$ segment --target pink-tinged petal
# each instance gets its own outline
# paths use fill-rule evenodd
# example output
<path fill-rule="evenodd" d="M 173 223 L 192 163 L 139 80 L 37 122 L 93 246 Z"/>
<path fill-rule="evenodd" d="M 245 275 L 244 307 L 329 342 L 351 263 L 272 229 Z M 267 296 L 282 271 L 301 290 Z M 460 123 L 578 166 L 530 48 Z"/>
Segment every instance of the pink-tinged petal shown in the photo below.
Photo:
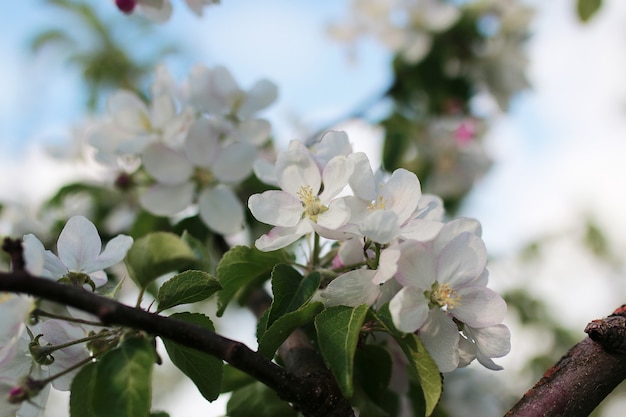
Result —
<path fill-rule="evenodd" d="M 430 290 L 436 279 L 435 270 L 435 260 L 432 251 L 432 245 L 423 242 L 413 241 L 406 241 L 400 245 L 401 252 L 401 256 L 398 262 L 398 270 L 396 278 L 402 285 L 410 285 L 423 290 Z"/>
<path fill-rule="evenodd" d="M 60 259 L 70 271 L 82 272 L 85 265 L 89 265 L 100 253 L 101 247 L 101 239 L 94 224 L 83 216 L 74 216 L 68 220 L 62 231 L 57 242 L 57 251 Z"/>
<path fill-rule="evenodd" d="M 400 228 L 397 215 L 395 212 L 386 210 L 380 210 L 370 213 L 359 225 L 359 229 L 362 234 L 377 243 L 385 244 L 396 238 L 400 232 Z"/>
<path fill-rule="evenodd" d="M 420 329 L 418 334 L 425 347 L 435 361 L 441 372 L 450 372 L 456 369 L 459 364 L 459 357 L 458 346 L 460 335 L 457 327 L 453 320 L 449 317 L 442 310 L 436 309 L 429 312 L 428 317 L 424 324 Z"/>
<path fill-rule="evenodd" d="M 462 322 L 472 327 L 481 328 L 495 325 L 503 321 L 507 310 L 506 302 L 496 293 L 489 288 L 477 286 L 471 286 L 456 289 L 457 294 L 461 301 L 451 309 L 449 312 Z"/>
<path fill-rule="evenodd" d="M 276 176 L 275 165 L 262 158 L 257 158 L 253 164 L 253 169 L 254 173 L 259 180 L 266 184 L 278 186 L 278 180 Z"/>
<path fill-rule="evenodd" d="M 255 245 L 259 250 L 266 252 L 277 250 L 287 246 L 295 242 L 303 236 L 314 231 L 310 223 L 305 221 L 294 227 L 276 227 L 270 230 L 267 234 L 263 235 L 258 239 L 256 240 Z"/>
<path fill-rule="evenodd" d="M 45 249 L 42 243 L 32 234 L 27 234 L 22 238 L 23 255 L 26 270 L 32 275 L 39 276 L 43 273 L 45 257 Z"/>
<path fill-rule="evenodd" d="M 274 190 L 270 190 L 260 194 L 251 195 L 248 201 L 248 207 L 255 218 L 260 222 L 276 226 L 285 227 L 293 227 L 301 222 L 303 209 L 301 202 L 289 194 L 283 191 Z"/>
<path fill-rule="evenodd" d="M 373 305 L 380 294 L 380 286 L 372 283 L 372 278 L 375 272 L 372 270 L 360 269 L 347 272 L 334 279 L 321 294 L 324 299 L 327 306 L 345 305 L 355 307 L 362 304 Z"/>
<path fill-rule="evenodd" d="M 317 196 L 321 186 L 321 175 L 318 167 L 316 163 L 309 152 L 298 149 L 299 150 L 289 150 L 278 155 L 276 163 L 276 174 L 280 188 L 296 197 L 302 191 L 302 187 L 310 187 L 313 194 Z"/>
<path fill-rule="evenodd" d="M 161 134 L 161 138 L 162 142 L 175 148 L 180 148 L 184 143 L 188 131 L 190 127 L 195 120 L 194 110 L 189 107 L 185 108 L 177 115 L 165 125 Z"/>
<path fill-rule="evenodd" d="M 179 185 L 172 185 L 174 186 L 159 184 L 155 185 L 147 189 L 140 197 L 140 203 L 143 208 L 151 213 L 161 216 L 168 216 L 173 215 L 187 208 L 192 203 L 195 190 L 195 185 L 192 183 L 186 183 Z"/>
<path fill-rule="evenodd" d="M 85 272 L 92 272 L 108 268 L 122 261 L 133 244 L 133 238 L 126 235 L 118 235 L 107 243 L 103 251 L 93 262 L 89 264 L 89 269 L 85 270 Z"/>
<path fill-rule="evenodd" d="M 470 364 L 476 358 L 477 354 L 477 349 L 475 343 L 463 337 L 459 337 L 458 354 L 459 352 L 459 361 L 458 368 L 464 367 Z"/>
<path fill-rule="evenodd" d="M 109 98 L 107 102 L 107 110 L 112 117 L 116 125 L 129 132 L 136 133 L 141 133 L 151 129 L 150 122 L 148 113 L 148 109 L 146 105 L 136 94 L 126 90 L 120 90 L 113 93 Z"/>
<path fill-rule="evenodd" d="M 197 166 L 208 167 L 212 166 L 214 162 L 217 158 L 220 151 L 219 132 L 213 122 L 205 118 L 200 118 L 193 122 L 189 129 L 185 142 L 185 149 L 187 157 Z"/>
<path fill-rule="evenodd" d="M 371 202 L 376 199 L 377 195 L 376 183 L 369 159 L 365 153 L 359 152 L 347 156 L 353 161 L 354 167 L 353 173 L 349 180 L 349 184 L 355 196 L 367 202 Z"/>
<path fill-rule="evenodd" d="M 437 221 L 442 222 L 444 218 L 445 213 L 445 209 L 443 204 L 443 200 L 438 196 L 429 194 L 423 194 L 419 201 L 418 206 L 416 210 L 411 217 L 414 219 L 421 219 L 426 220 Z"/>
<path fill-rule="evenodd" d="M 348 181 L 354 170 L 354 166 L 351 160 L 343 156 L 337 156 L 332 158 L 324 168 L 322 175 L 322 181 L 324 185 L 324 189 L 319 195 L 321 202 L 327 202 L 339 194 L 347 185 Z"/>
<path fill-rule="evenodd" d="M 389 308 L 392 319 L 397 329 L 408 334 L 414 332 L 422 326 L 428 315 L 429 310 L 428 305 L 428 301 L 425 297 L 422 290 L 412 287 L 404 287 L 392 298 L 389 304 Z"/>
<path fill-rule="evenodd" d="M 100 288 L 108 282 L 108 278 L 106 273 L 102 270 L 97 270 L 99 271 L 93 271 L 88 274 L 91 279 L 93 282 L 96 288 Z M 91 291 L 91 286 L 87 284 L 86 284 L 82 286 L 86 290 Z"/>
<path fill-rule="evenodd" d="M 256 82 L 250 90 L 246 92 L 244 100 L 238 110 L 238 116 L 242 119 L 247 119 L 253 116 L 255 113 L 268 107 L 275 102 L 278 96 L 278 89 L 276 85 L 270 81 L 263 79 Z"/>
<path fill-rule="evenodd" d="M 212 114 L 223 114 L 231 111 L 232 99 L 228 99 L 229 96 L 234 96 L 238 95 L 240 91 L 238 86 L 228 70 L 223 67 L 217 67 L 211 70 L 205 66 L 198 65 L 191 69 L 188 84 L 189 102 L 198 110 Z"/>
<path fill-rule="evenodd" d="M 241 122 L 237 127 L 233 135 L 236 140 L 242 142 L 251 144 L 257 146 L 262 146 L 268 141 L 271 133 L 271 126 L 269 122 L 263 119 L 249 119 Z"/>
<path fill-rule="evenodd" d="M 392 278 L 396 273 L 398 268 L 397 264 L 401 255 L 399 244 L 395 240 L 386 248 L 380 253 L 379 264 L 376 273 L 372 280 L 372 284 L 381 284 Z"/>
<path fill-rule="evenodd" d="M 441 251 L 437 257 L 437 280 L 443 284 L 450 284 L 453 288 L 465 285 L 479 276 L 484 270 L 487 260 L 486 248 L 483 241 L 478 237 L 468 232 L 463 232 L 446 245 Z"/>
<path fill-rule="evenodd" d="M 421 187 L 418 178 L 413 172 L 400 168 L 394 171 L 389 179 L 382 189 L 380 193 L 383 199 L 386 209 L 395 211 L 398 215 L 400 224 L 405 223 L 412 215 L 418 206 L 419 201 L 421 197 Z"/>
<path fill-rule="evenodd" d="M 159 182 L 169 185 L 181 184 L 185 182 L 191 177 L 194 168 L 191 162 L 182 154 L 160 143 L 156 143 L 147 147 L 142 154 L 142 161 L 145 168 L 148 173 Z"/>
<path fill-rule="evenodd" d="M 318 225 L 325 229 L 334 230 L 346 224 L 350 219 L 350 210 L 343 199 L 339 198 L 339 199 L 332 200 L 328 206 L 328 210 L 318 215 L 317 220 Z"/>
<path fill-rule="evenodd" d="M 212 168 L 213 172 L 218 179 L 225 183 L 239 183 L 249 176 L 252 172 L 252 167 L 257 155 L 257 148 L 253 145 L 247 143 L 237 142 L 228 145 L 222 149 L 218 159 L 214 163 Z"/>
<path fill-rule="evenodd" d="M 444 226 L 444 222 L 418 219 L 412 219 L 402 227 L 399 236 L 403 239 L 407 240 L 428 241 L 435 239 Z"/>
<path fill-rule="evenodd" d="M 365 261 L 363 251 L 364 241 L 360 238 L 354 238 L 340 242 L 338 253 L 340 259 L 343 266 L 355 265 Z"/>
<path fill-rule="evenodd" d="M 215 187 L 206 189 L 199 195 L 198 204 L 200 217 L 208 227 L 217 232 L 226 235 L 237 233 L 243 229 L 244 225 L 244 209 L 239 199 L 236 195 L 229 187 L 221 184 Z"/>

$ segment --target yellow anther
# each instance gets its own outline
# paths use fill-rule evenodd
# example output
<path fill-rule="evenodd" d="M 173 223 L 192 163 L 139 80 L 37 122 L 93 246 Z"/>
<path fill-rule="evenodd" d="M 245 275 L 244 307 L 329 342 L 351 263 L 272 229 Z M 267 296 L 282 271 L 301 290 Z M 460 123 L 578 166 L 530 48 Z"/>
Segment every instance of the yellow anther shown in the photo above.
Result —
<path fill-rule="evenodd" d="M 433 305 L 438 305 L 441 307 L 445 307 L 448 309 L 452 309 L 456 306 L 460 304 L 461 296 L 455 291 L 451 288 L 449 284 L 445 284 L 441 285 L 436 282 L 433 286 L 430 292 L 430 300 Z"/>
<path fill-rule="evenodd" d="M 304 209 L 302 216 L 303 218 L 306 217 L 310 218 L 312 221 L 317 222 L 318 215 L 323 213 L 327 211 L 328 207 L 324 206 L 321 202 L 318 196 L 314 195 L 313 192 L 312 187 L 308 185 L 304 186 L 301 186 L 297 194 L 301 201 Z"/>
<path fill-rule="evenodd" d="M 372 202 L 368 207 L 368 211 L 372 212 L 378 210 L 383 210 L 386 208 L 385 205 L 385 201 L 384 201 L 382 196 L 378 196 L 377 199 Z"/>

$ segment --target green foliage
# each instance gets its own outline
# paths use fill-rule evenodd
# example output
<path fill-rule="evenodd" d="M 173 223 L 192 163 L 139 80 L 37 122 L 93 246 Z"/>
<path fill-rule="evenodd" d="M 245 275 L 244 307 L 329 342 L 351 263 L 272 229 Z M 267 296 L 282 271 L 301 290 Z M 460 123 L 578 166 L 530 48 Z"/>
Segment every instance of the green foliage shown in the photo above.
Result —
<path fill-rule="evenodd" d="M 187 270 L 173 277 L 164 283 L 159 289 L 157 297 L 158 305 L 158 312 L 179 305 L 192 303 L 204 300 L 212 295 L 221 289 L 221 285 L 216 279 L 206 272 L 194 270 Z"/>
<path fill-rule="evenodd" d="M 221 392 L 221 388 L 223 371 L 223 362 L 219 359 L 198 350 L 186 347 L 167 339 L 163 339 L 164 344 L 170 358 L 175 365 L 186 375 L 191 379 L 203 396 L 209 401 L 215 400 Z M 170 317 L 200 325 L 210 331 L 214 331 L 214 327 L 212 321 L 207 317 L 198 313 L 177 313 L 170 316 Z"/>
<path fill-rule="evenodd" d="M 224 254 L 217 267 L 217 277 L 223 288 L 218 294 L 218 308 L 217 315 L 221 317 L 229 302 L 235 297 L 242 303 L 250 290 L 259 286 L 269 278 L 275 265 L 293 261 L 293 256 L 286 251 L 282 250 L 271 252 L 262 252 L 257 249 L 244 246 L 236 246 Z"/>
<path fill-rule="evenodd" d="M 125 261 L 131 278 L 142 288 L 145 288 L 155 279 L 167 273 L 184 269 L 193 264 L 196 260 L 193 251 L 177 235 L 166 232 L 155 232 L 136 240 L 128 253 Z"/>
<path fill-rule="evenodd" d="M 287 403 L 280 399 L 276 393 L 260 382 L 255 382 L 233 392 L 227 406 L 227 417 L 296 417 L 297 413 Z"/>
<path fill-rule="evenodd" d="M 598 12 L 602 5 L 603 1 L 601 0 L 577 0 L 577 10 L 578 16 L 581 21 L 585 23 L 587 22 Z"/>
<path fill-rule="evenodd" d="M 246 373 L 228 364 L 225 364 L 223 370 L 223 376 L 221 390 L 222 393 L 230 392 L 241 388 L 256 381 L 253 377 Z"/>
<path fill-rule="evenodd" d="M 151 399 L 152 368 L 156 359 L 154 348 L 148 338 L 132 338 L 126 340 L 117 348 L 106 353 L 98 363 L 93 377 L 95 381 L 91 390 L 92 406 L 95 417 L 148 417 L 150 413 Z"/>
<path fill-rule="evenodd" d="M 319 287 L 320 281 L 320 276 L 317 272 L 309 275 L 305 278 L 293 268 L 287 265 L 278 264 L 274 269 L 271 276 L 272 290 L 274 298 L 269 313 L 267 326 L 270 327 L 277 318 L 296 310 L 309 301 Z"/>
<path fill-rule="evenodd" d="M 359 339 L 362 326 L 369 308 L 366 304 L 355 307 L 341 306 L 329 307 L 317 316 L 315 320 L 319 349 L 326 363 L 335 377 L 342 392 L 346 398 L 351 398 L 353 394 L 354 355 Z"/>
<path fill-rule="evenodd" d="M 70 400 L 69 404 L 70 408 L 70 417 L 94 417 L 95 415 L 93 408 L 93 392 L 96 380 L 96 375 L 97 363 L 89 363 L 81 368 L 72 381 L 70 388 Z"/>

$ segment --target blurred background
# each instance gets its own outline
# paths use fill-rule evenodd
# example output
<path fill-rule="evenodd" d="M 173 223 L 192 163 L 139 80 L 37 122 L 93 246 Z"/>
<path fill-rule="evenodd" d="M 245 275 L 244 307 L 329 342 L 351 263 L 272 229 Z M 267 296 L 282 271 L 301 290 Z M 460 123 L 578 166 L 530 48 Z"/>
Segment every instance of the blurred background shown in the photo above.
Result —
<path fill-rule="evenodd" d="M 505 323 L 512 329 L 512 351 L 498 362 L 506 369 L 492 373 L 475 364 L 447 376 L 441 416 L 501 416 L 570 346 L 584 338 L 583 329 L 590 320 L 608 315 L 626 300 L 626 90 L 626 3 L 618 0 L 592 1 L 554 0 L 549 2 L 505 0 L 439 2 L 396 0 L 290 2 L 286 0 L 229 0 L 205 9 L 202 19 L 193 14 L 179 1 L 173 0 L 174 14 L 168 22 L 156 25 L 139 15 L 123 16 L 111 1 L 28 0 L 0 3 L 0 53 L 3 63 L 0 69 L 0 234 L 20 236 L 25 232 L 50 233 L 51 225 L 87 207 L 79 196 L 51 201 L 61 185 L 81 180 L 110 185 L 116 174 L 91 160 L 83 142 L 87 121 L 106 115 L 106 98 L 119 87 L 147 92 L 157 64 L 164 64 L 181 83 L 195 64 L 224 65 L 245 88 L 264 77 L 279 85 L 279 101 L 263 114 L 272 124 L 276 148 L 283 148 L 292 139 L 308 140 L 326 129 L 346 129 L 356 150 L 365 150 L 373 162 L 391 171 L 400 166 L 416 171 L 425 190 L 443 196 L 450 215 L 479 218 L 490 255 L 490 286 L 508 299 L 509 314 Z M 223 416 L 225 399 L 210 404 L 167 363 L 156 371 L 155 408 L 167 410 L 172 417 Z M 248 311 L 231 309 L 217 331 L 255 347 L 255 320 Z M 594 415 L 606 417 L 624 416 L 626 391 L 619 387 Z M 65 415 L 65 405 L 48 409 L 48 417 Z M 65 394 L 56 394 L 51 401 L 67 402 Z"/>

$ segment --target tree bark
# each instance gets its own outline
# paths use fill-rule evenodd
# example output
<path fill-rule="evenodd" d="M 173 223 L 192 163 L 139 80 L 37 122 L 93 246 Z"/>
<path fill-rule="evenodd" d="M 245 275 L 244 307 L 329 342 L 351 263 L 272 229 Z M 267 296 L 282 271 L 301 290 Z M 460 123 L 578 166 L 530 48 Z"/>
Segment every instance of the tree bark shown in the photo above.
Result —
<path fill-rule="evenodd" d="M 579 417 L 588 416 L 613 389 L 617 387 L 626 377 L 626 304 L 606 318 L 595 320 L 588 324 L 585 331 L 589 336 L 570 349 L 555 365 L 548 369 L 542 377 L 504 417 L 549 417 L 554 416 Z"/>

